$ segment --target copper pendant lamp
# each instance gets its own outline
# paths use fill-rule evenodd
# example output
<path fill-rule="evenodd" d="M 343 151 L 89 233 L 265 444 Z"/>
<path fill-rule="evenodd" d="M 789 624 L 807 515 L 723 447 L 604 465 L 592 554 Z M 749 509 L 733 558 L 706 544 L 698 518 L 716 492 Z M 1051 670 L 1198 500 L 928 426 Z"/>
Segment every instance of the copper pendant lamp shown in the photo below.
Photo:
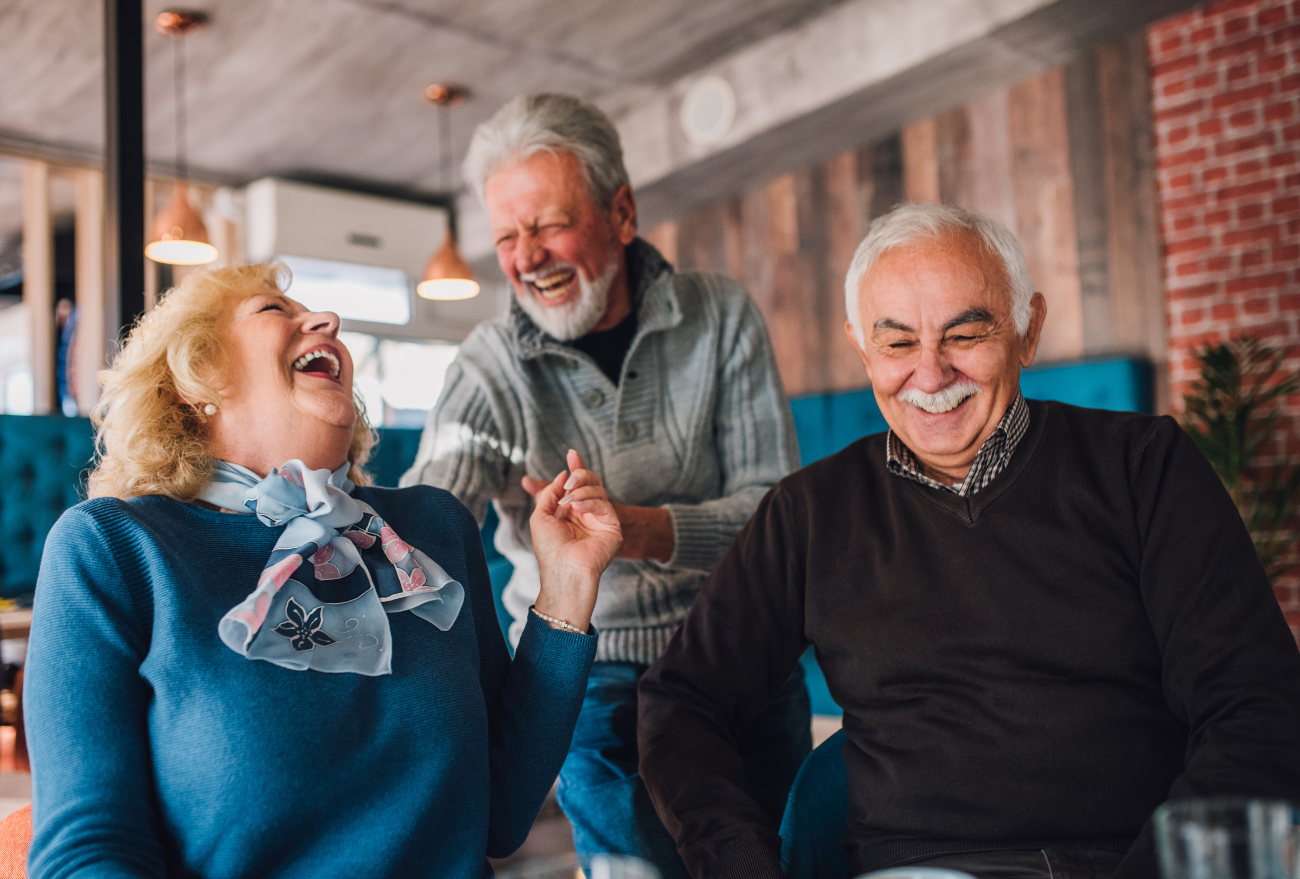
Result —
<path fill-rule="evenodd" d="M 453 233 L 449 227 L 442 246 L 427 262 L 423 279 L 416 289 L 418 296 L 433 300 L 460 300 L 472 298 L 478 295 L 480 288 L 469 265 L 458 252 Z M 449 107 L 464 100 L 469 92 L 462 86 L 447 84 L 432 84 L 425 89 L 425 97 L 439 112 L 441 176 L 444 171 L 446 175 L 442 180 L 444 190 L 450 193 L 454 189 L 450 167 L 451 153 Z"/>
<path fill-rule="evenodd" d="M 177 179 L 172 202 L 156 216 L 149 244 L 145 248 L 146 257 L 156 262 L 177 265 L 202 265 L 216 261 L 218 254 L 216 248 L 210 244 L 206 228 L 201 217 L 190 204 L 187 197 L 187 168 L 185 146 L 185 72 L 182 39 L 209 20 L 204 12 L 169 10 L 161 13 L 155 19 L 155 29 L 174 39 L 174 81 L 177 163 Z"/>

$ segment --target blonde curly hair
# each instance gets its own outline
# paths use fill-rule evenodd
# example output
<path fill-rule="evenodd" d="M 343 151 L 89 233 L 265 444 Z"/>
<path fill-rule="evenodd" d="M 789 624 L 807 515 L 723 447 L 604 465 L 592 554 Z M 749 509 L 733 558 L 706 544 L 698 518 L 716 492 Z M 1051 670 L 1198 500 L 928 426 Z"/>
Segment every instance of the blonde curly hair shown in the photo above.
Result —
<path fill-rule="evenodd" d="M 280 264 L 260 264 L 189 273 L 159 304 L 137 322 L 111 367 L 97 374 L 104 392 L 91 417 L 96 430 L 97 461 L 87 483 L 87 497 L 132 497 L 157 494 L 188 502 L 197 497 L 210 484 L 214 462 L 209 453 L 204 405 L 222 403 L 215 382 L 224 369 L 225 359 L 222 319 L 233 303 L 264 291 L 288 288 L 288 269 Z M 351 481 L 361 485 L 370 483 L 363 466 L 375 441 L 361 400 L 353 393 L 357 416 L 348 457 Z"/>

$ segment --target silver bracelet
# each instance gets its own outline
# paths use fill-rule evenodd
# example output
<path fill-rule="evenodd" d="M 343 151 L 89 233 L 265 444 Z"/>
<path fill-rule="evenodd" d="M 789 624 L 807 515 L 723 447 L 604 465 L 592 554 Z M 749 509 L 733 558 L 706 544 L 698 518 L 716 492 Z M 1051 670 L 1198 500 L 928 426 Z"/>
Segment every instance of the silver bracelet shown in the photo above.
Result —
<path fill-rule="evenodd" d="M 540 612 L 534 606 L 529 609 L 540 618 L 549 623 L 578 634 L 585 634 L 584 632 L 567 621 L 549 616 Z"/>

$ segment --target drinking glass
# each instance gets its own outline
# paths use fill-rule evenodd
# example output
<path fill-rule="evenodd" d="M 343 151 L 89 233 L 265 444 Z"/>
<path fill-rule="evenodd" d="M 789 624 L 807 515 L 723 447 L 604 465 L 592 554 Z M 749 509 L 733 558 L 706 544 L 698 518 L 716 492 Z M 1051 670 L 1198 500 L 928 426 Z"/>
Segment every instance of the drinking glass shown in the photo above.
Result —
<path fill-rule="evenodd" d="M 1180 800 L 1164 804 L 1155 813 L 1156 843 L 1163 879 L 1300 879 L 1297 869 L 1298 835 L 1296 808 L 1282 801 L 1238 799 Z"/>

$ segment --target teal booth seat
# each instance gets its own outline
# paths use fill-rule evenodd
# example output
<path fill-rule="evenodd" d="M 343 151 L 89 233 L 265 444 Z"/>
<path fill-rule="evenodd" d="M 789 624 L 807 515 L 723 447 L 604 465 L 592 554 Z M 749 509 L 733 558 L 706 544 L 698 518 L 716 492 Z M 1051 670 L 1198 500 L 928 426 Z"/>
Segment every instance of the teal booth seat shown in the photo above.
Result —
<path fill-rule="evenodd" d="M 63 510 L 77 502 L 83 494 L 85 472 L 92 455 L 92 432 L 88 419 L 54 416 L 0 416 L 0 524 L 8 538 L 0 544 L 0 596 L 23 598 L 33 589 L 46 534 Z M 1110 358 L 1033 368 L 1022 373 L 1022 387 L 1027 397 L 1056 400 L 1097 408 L 1149 412 L 1152 408 L 1152 372 L 1147 362 L 1128 358 Z M 804 465 L 838 451 L 860 437 L 885 430 L 886 425 L 869 389 L 795 398 L 791 402 Z M 420 434 L 417 429 L 379 429 L 379 440 L 368 466 L 378 485 L 393 486 L 415 458 Z M 496 551 L 491 540 L 497 525 L 495 514 L 490 512 L 481 532 L 503 631 L 509 621 L 500 597 L 512 570 L 509 562 Z M 840 714 L 810 653 L 804 656 L 815 713 Z"/>

